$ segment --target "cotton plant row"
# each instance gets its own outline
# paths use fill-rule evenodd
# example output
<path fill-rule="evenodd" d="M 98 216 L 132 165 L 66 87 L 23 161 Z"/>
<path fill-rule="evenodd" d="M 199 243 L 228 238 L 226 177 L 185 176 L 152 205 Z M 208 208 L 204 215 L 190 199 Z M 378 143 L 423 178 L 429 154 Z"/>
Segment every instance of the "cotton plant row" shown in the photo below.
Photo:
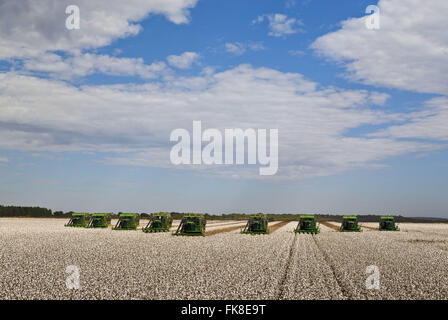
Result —
<path fill-rule="evenodd" d="M 341 290 L 330 266 L 327 262 L 323 254 L 316 245 L 315 239 L 321 235 L 315 236 L 308 234 L 301 234 L 296 236 L 293 246 L 291 262 L 287 271 L 287 275 L 282 290 L 281 299 L 345 299 Z M 329 232 L 333 231 L 329 228 Z"/>
<path fill-rule="evenodd" d="M 448 236 L 448 224 L 446 223 L 398 223 L 399 226 L 402 231 L 409 232 L 416 232 L 434 234 Z"/>
<path fill-rule="evenodd" d="M 326 258 L 326 263 L 332 267 L 334 276 L 343 294 L 343 298 L 352 299 L 448 299 L 448 246 L 446 237 L 431 235 L 429 241 L 420 241 L 426 237 L 419 232 L 391 232 L 367 231 L 362 233 L 323 233 L 316 237 L 315 242 L 319 252 Z M 367 269 L 370 265 L 378 268 L 379 276 L 379 289 L 368 289 L 366 282 L 369 276 Z"/>

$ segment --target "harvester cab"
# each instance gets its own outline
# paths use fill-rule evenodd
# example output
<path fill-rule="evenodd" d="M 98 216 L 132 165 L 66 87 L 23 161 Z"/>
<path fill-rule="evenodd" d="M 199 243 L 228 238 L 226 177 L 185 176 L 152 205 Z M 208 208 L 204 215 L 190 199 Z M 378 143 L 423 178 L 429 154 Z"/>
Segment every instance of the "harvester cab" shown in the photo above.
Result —
<path fill-rule="evenodd" d="M 154 213 L 156 214 L 152 214 L 150 220 L 145 228 L 142 229 L 142 231 L 147 233 L 158 232 L 168 232 L 172 225 L 172 220 L 171 214 L 167 213 Z"/>
<path fill-rule="evenodd" d="M 72 216 L 67 224 L 65 224 L 65 226 L 70 227 L 87 227 L 89 222 L 89 214 L 87 213 L 72 213 Z"/>
<path fill-rule="evenodd" d="M 246 234 L 268 234 L 268 221 L 266 216 L 262 214 L 258 214 L 260 215 L 254 215 L 250 216 L 248 221 L 245 227 L 241 232 L 241 233 Z"/>
<path fill-rule="evenodd" d="M 108 213 L 93 213 L 92 216 L 88 225 L 88 228 L 108 228 L 111 224 L 111 215 Z"/>
<path fill-rule="evenodd" d="M 114 230 L 136 230 L 139 224 L 139 219 L 140 217 L 138 213 L 122 213 L 119 215 L 119 219 L 118 221 L 113 229 Z"/>
<path fill-rule="evenodd" d="M 206 223 L 205 216 L 201 214 L 188 214 L 184 215 L 174 235 L 197 236 L 205 236 L 205 227 Z"/>
<path fill-rule="evenodd" d="M 343 216 L 343 220 L 340 229 L 341 232 L 360 232 L 362 231 L 358 224 L 358 220 L 356 216 Z"/>
<path fill-rule="evenodd" d="M 399 229 L 397 225 L 395 223 L 394 217 L 390 216 L 382 216 L 381 218 L 380 216 L 379 231 L 399 231 Z"/>
<path fill-rule="evenodd" d="M 316 219 L 314 215 L 304 215 L 300 216 L 299 222 L 295 230 L 293 231 L 296 233 L 317 234 L 320 232 L 318 225 L 317 227 Z"/>

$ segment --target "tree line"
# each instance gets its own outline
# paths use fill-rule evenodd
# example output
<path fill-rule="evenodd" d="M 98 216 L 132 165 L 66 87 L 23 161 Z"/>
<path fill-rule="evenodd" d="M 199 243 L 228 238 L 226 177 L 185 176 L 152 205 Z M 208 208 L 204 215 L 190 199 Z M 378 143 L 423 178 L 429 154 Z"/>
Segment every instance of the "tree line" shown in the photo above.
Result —
<path fill-rule="evenodd" d="M 10 206 L 4 206 L 0 205 L 0 217 L 41 217 L 64 218 L 70 218 L 73 212 L 73 211 L 64 212 L 62 211 L 56 211 L 54 212 L 50 209 L 38 207 Z M 253 214 L 241 213 L 220 214 L 220 215 L 205 213 L 204 215 L 207 220 L 246 220 Z M 420 217 L 404 217 L 400 215 L 394 215 L 396 222 L 448 222 L 448 219 Z M 266 214 L 268 221 L 298 221 L 301 214 Z M 342 221 L 343 215 L 316 214 L 317 221 Z M 381 215 L 358 215 L 358 220 L 361 222 L 378 222 Z M 177 220 L 182 218 L 185 213 L 175 212 L 169 212 L 173 219 Z M 149 219 L 152 213 L 140 213 L 141 219 Z M 114 219 L 118 218 L 121 212 L 117 213 L 110 213 L 112 218 Z"/>
<path fill-rule="evenodd" d="M 36 207 L 32 207 L 10 206 L 0 206 L 0 217 L 52 217 L 52 210 L 44 208 Z"/>

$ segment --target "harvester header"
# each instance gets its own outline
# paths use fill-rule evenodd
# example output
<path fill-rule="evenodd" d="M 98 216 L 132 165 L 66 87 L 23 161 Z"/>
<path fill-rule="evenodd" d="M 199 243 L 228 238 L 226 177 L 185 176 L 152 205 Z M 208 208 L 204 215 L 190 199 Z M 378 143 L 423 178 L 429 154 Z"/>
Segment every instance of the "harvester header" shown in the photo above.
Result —
<path fill-rule="evenodd" d="M 173 235 L 196 236 L 205 236 L 205 230 L 206 220 L 204 214 L 185 214 L 182 219 L 176 231 Z"/>
<path fill-rule="evenodd" d="M 358 224 L 358 220 L 357 216 L 343 216 L 343 220 L 339 231 L 342 232 L 360 232 L 362 231 Z"/>
<path fill-rule="evenodd" d="M 142 231 L 147 233 L 160 232 L 168 232 L 169 230 L 172 226 L 172 222 L 173 220 L 170 213 L 153 213 L 150 218 L 150 220 L 146 226 L 146 227 L 142 229 Z"/>
<path fill-rule="evenodd" d="M 70 227 L 87 227 L 89 223 L 90 216 L 89 213 L 72 213 L 72 215 L 69 221 L 65 226 Z"/>
<path fill-rule="evenodd" d="M 92 215 L 90 221 L 88 225 L 88 228 L 108 228 L 111 224 L 111 215 L 108 213 L 95 213 L 93 214 Z"/>
<path fill-rule="evenodd" d="M 113 230 L 136 230 L 139 224 L 140 216 L 138 213 L 122 213 L 119 215 L 119 219 Z"/>
<path fill-rule="evenodd" d="M 316 221 L 316 217 L 313 215 L 301 215 L 299 219 L 299 223 L 294 231 L 296 233 L 317 234 L 320 232 L 319 228 L 317 225 Z"/>
<path fill-rule="evenodd" d="M 267 234 L 269 233 L 268 228 L 268 221 L 266 215 L 262 214 L 259 214 L 255 215 L 251 215 L 245 227 L 241 232 L 241 233 L 246 234 Z"/>
<path fill-rule="evenodd" d="M 379 227 L 379 231 L 399 231 L 399 229 L 395 222 L 395 220 L 393 216 L 381 216 L 380 218 Z"/>

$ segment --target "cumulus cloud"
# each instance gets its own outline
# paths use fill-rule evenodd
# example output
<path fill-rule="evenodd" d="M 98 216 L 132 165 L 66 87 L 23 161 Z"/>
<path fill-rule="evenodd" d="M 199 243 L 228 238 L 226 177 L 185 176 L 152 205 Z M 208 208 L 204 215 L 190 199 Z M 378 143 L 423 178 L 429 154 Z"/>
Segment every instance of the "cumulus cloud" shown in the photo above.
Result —
<path fill-rule="evenodd" d="M 296 33 L 302 31 L 299 27 L 304 24 L 298 19 L 294 18 L 288 18 L 288 16 L 283 14 L 276 13 L 274 14 L 267 14 L 259 16 L 251 23 L 255 24 L 265 22 L 263 21 L 267 20 L 269 24 L 269 31 L 268 35 L 276 37 L 280 37 Z"/>
<path fill-rule="evenodd" d="M 301 56 L 306 55 L 306 52 L 302 50 L 289 50 L 288 53 L 293 56 Z"/>
<path fill-rule="evenodd" d="M 135 35 L 142 29 L 138 23 L 150 14 L 160 14 L 165 16 L 172 22 L 178 24 L 188 22 L 189 18 L 188 10 L 196 5 L 197 0 L 98 0 L 94 1 L 84 0 L 16 0 L 12 1 L 2 0 L 0 4 L 0 59 L 4 59 L 16 57 L 35 57 L 47 51 L 65 51 L 70 52 L 100 47 L 108 45 L 116 39 Z M 65 26 L 66 15 L 65 10 L 68 5 L 77 5 L 80 9 L 81 28 L 77 30 L 67 30 Z"/>
<path fill-rule="evenodd" d="M 296 4 L 295 0 L 286 0 L 285 5 L 286 8 L 291 8 L 295 6 L 296 6 Z"/>
<path fill-rule="evenodd" d="M 235 43 L 226 43 L 225 45 L 226 51 L 236 55 L 242 55 L 246 50 L 246 46 L 241 43 L 237 42 Z"/>
<path fill-rule="evenodd" d="M 294 178 L 332 174 L 358 167 L 379 167 L 382 161 L 394 156 L 439 149 L 440 145 L 424 141 L 412 141 L 402 138 L 422 138 L 446 140 L 447 102 L 442 98 L 430 100 L 423 111 L 409 115 L 392 113 L 383 108 L 371 107 L 385 105 L 389 96 L 385 93 L 322 87 L 297 73 L 286 73 L 267 68 L 255 68 L 244 64 L 218 73 L 207 67 L 198 77 L 163 77 L 171 71 L 163 61 L 147 64 L 140 58 L 122 58 L 86 52 L 90 49 L 107 45 L 116 39 L 137 34 L 141 28 L 138 23 L 149 14 L 163 14 L 174 23 L 188 23 L 188 9 L 194 6 L 198 0 L 131 0 L 124 2 L 116 0 L 82 1 L 69 1 L 44 0 L 39 2 L 28 0 L 0 1 L 0 59 L 20 59 L 23 66 L 20 71 L 0 74 L 0 149 L 34 151 L 110 152 L 104 162 L 172 168 L 169 159 L 171 129 L 190 128 L 193 120 L 201 120 L 205 128 L 252 128 L 279 129 L 279 177 Z M 351 19 L 343 23 L 342 29 L 318 39 L 312 46 L 324 55 L 346 63 L 352 78 L 371 84 L 389 86 L 424 92 L 446 93 L 446 37 L 434 21 L 441 21 L 439 13 L 446 9 L 443 3 L 435 1 L 436 13 L 425 7 L 425 15 L 415 12 L 406 23 L 401 15 L 394 14 L 398 1 L 380 1 L 383 17 L 380 30 L 373 31 L 363 28 L 363 19 Z M 125 75 L 160 80 L 143 84 L 74 86 L 59 80 L 85 76 L 98 72 L 113 75 Z M 278 37 L 300 32 L 301 21 L 281 14 L 259 16 L 253 23 L 269 22 L 270 35 Z M 167 63 L 175 68 L 187 69 L 198 63 L 199 55 L 193 51 L 167 57 Z M 78 4 L 81 10 L 81 30 L 65 30 L 65 7 L 69 4 Z M 252 171 L 234 167 L 211 168 L 216 175 L 246 177 L 258 176 L 258 167 Z M 242 54 L 248 50 L 262 50 L 261 43 L 235 43 L 225 44 L 227 52 Z M 367 136 L 351 136 L 352 129 L 374 124 L 386 128 Z M 35 77 L 42 72 L 51 74 L 50 80 Z M 416 1 L 404 0 L 415 8 Z M 425 19 L 429 14 L 435 14 L 435 19 Z M 410 14 L 403 7 L 399 13 Z"/>
<path fill-rule="evenodd" d="M 379 162 L 390 157 L 415 152 L 433 150 L 438 147 L 426 142 L 403 141 L 387 137 L 359 137 L 347 135 L 350 130 L 368 124 L 384 124 L 403 121 L 403 115 L 390 113 L 372 107 L 373 102 L 382 102 L 377 93 L 370 93 L 364 90 L 346 90 L 330 87 L 324 88 L 296 73 L 285 73 L 267 68 L 254 68 L 249 65 L 241 65 L 235 68 L 216 73 L 210 70 L 197 77 L 176 77 L 146 84 L 87 86 L 76 87 L 64 82 L 8 73 L 0 75 L 0 149 L 44 151 L 74 151 L 115 152 L 115 156 L 108 155 L 106 162 L 173 168 L 168 159 L 172 144 L 169 140 L 170 132 L 178 127 L 191 130 L 192 120 L 201 120 L 204 128 L 216 128 L 220 130 L 227 128 L 277 128 L 279 132 L 279 177 L 292 178 L 331 174 L 357 167 L 377 166 Z M 258 176 L 258 167 L 252 171 L 233 166 L 228 168 L 215 168 L 216 172 L 231 172 L 241 177 Z"/>
<path fill-rule="evenodd" d="M 376 92 L 372 92 L 369 97 L 372 104 L 379 106 L 384 106 L 389 98 L 390 98 L 390 95 L 385 93 Z"/>
<path fill-rule="evenodd" d="M 196 63 L 200 56 L 197 53 L 193 52 L 184 52 L 183 54 L 179 55 L 171 55 L 167 57 L 167 60 L 170 65 L 177 68 L 182 69 L 187 69 L 191 68 L 194 63 Z"/>
<path fill-rule="evenodd" d="M 48 73 L 53 77 L 67 80 L 76 77 L 81 77 L 97 73 L 118 76 L 137 76 L 148 79 L 156 78 L 164 74 L 168 74 L 169 70 L 164 62 L 155 62 L 150 65 L 145 64 L 142 58 L 121 58 L 104 55 L 90 54 L 92 53 L 77 54 L 64 59 L 59 55 L 51 53 L 47 53 L 37 57 L 24 59 L 22 70 L 30 72 L 44 73 Z"/>
<path fill-rule="evenodd" d="M 429 93 L 448 94 L 448 33 L 446 32 L 448 5 L 447 0 L 436 0 L 426 3 L 416 0 L 381 0 L 377 3 L 380 10 L 380 30 L 368 30 L 365 25 L 365 17 L 359 18 L 351 18 L 342 22 L 342 29 L 325 35 L 317 39 L 311 46 L 319 53 L 344 64 L 348 72 L 348 78 L 371 85 L 396 88 L 418 92 Z"/>
<path fill-rule="evenodd" d="M 437 98 L 434 98 L 425 103 L 424 108 L 420 111 L 409 114 L 410 121 L 404 124 L 392 126 L 370 135 L 374 137 L 392 137 L 396 139 L 404 138 L 409 139 L 420 139 L 433 140 L 448 141 L 448 98 L 444 97 Z"/>
<path fill-rule="evenodd" d="M 29 74 L 40 73 L 47 73 L 52 77 L 66 80 L 98 73 L 123 76 L 136 76 L 146 79 L 152 79 L 170 73 L 164 62 L 154 62 L 148 66 L 141 58 L 132 58 L 116 57 L 88 52 L 94 49 L 108 45 L 117 39 L 135 35 L 140 32 L 141 27 L 138 23 L 144 19 L 150 14 L 159 14 L 163 15 L 172 22 L 177 24 L 189 22 L 189 9 L 194 7 L 198 0 L 132 0 L 123 2 L 118 0 L 99 0 L 94 2 L 85 0 L 68 1 L 50 0 L 34 1 L 30 0 L 0 1 L 0 60 L 21 61 L 17 64 L 22 71 Z M 68 30 L 64 24 L 67 17 L 65 10 L 68 5 L 77 5 L 80 10 L 80 30 Z M 168 61 L 174 60 L 173 65 L 183 68 L 187 67 L 197 58 L 195 53 L 187 53 L 177 58 L 172 56 Z"/>
<path fill-rule="evenodd" d="M 258 42 L 244 42 L 246 43 L 239 42 L 236 42 L 232 43 L 226 43 L 225 46 L 226 51 L 235 55 L 240 55 L 244 54 L 247 50 L 258 51 L 263 50 L 265 49 L 262 43 Z"/>

